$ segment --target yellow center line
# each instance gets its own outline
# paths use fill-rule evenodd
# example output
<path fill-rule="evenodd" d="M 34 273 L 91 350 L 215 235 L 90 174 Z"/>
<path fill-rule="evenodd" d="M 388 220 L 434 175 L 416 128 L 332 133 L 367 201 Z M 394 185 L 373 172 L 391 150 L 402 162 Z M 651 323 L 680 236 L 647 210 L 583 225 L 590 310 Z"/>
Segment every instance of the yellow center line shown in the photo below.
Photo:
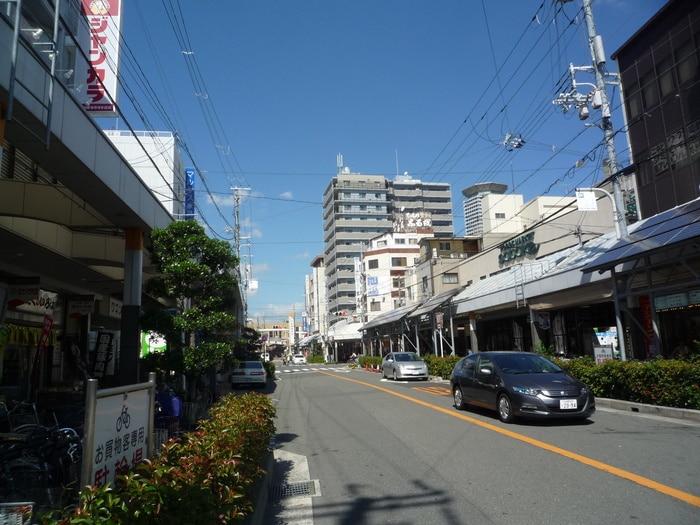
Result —
<path fill-rule="evenodd" d="M 352 382 L 384 392 L 423 406 L 463 420 L 484 428 L 551 452 L 611 474 L 677 499 L 696 507 L 700 507 L 700 497 L 654 481 L 650 479 L 573 452 L 479 420 L 451 409 L 446 409 L 383 387 L 364 382 L 359 380 L 324 372 L 320 373 Z"/>

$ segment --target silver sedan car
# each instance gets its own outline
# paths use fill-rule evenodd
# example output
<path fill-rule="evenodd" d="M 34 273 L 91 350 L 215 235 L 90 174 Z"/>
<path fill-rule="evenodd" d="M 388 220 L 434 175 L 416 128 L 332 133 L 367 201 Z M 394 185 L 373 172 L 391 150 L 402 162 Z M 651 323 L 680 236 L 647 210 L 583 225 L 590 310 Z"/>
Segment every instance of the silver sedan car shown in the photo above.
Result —
<path fill-rule="evenodd" d="M 260 361 L 241 361 L 233 370 L 231 374 L 232 389 L 245 385 L 261 387 L 265 387 L 267 380 L 267 373 L 262 362 Z"/>
<path fill-rule="evenodd" d="M 402 379 L 420 379 L 425 381 L 429 378 L 427 365 L 419 355 L 413 352 L 391 352 L 384 357 L 382 363 L 382 378 L 390 377 L 395 380 Z"/>

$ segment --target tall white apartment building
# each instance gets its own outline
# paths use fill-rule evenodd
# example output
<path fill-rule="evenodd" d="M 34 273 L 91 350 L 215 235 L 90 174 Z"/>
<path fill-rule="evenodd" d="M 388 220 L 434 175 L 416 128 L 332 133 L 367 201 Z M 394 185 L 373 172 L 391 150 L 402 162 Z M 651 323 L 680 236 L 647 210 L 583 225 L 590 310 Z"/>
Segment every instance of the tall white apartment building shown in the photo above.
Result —
<path fill-rule="evenodd" d="M 305 305 L 309 320 L 310 326 L 310 334 L 319 333 L 327 336 L 328 326 L 326 307 L 326 287 L 325 264 L 325 256 L 321 254 L 315 257 L 310 264 L 312 268 L 312 272 L 306 276 L 305 289 Z"/>
<path fill-rule="evenodd" d="M 419 242 L 426 234 L 414 232 L 404 233 L 391 232 L 372 239 L 363 255 L 363 288 L 362 292 L 363 302 L 363 322 L 370 321 L 379 315 L 400 307 L 417 302 L 415 275 L 415 264 L 420 254 Z"/>
<path fill-rule="evenodd" d="M 483 237 L 489 234 L 499 234 L 508 235 L 522 231 L 522 223 L 518 213 L 523 205 L 523 196 L 514 194 L 505 195 L 508 188 L 506 184 L 488 182 L 473 185 L 461 191 L 464 196 L 463 206 L 465 221 L 465 236 L 470 237 L 474 236 Z"/>
<path fill-rule="evenodd" d="M 339 172 L 330 182 L 323 194 L 323 216 L 324 250 L 326 269 L 327 301 L 328 320 L 331 325 L 338 320 L 362 311 L 360 259 L 370 239 L 394 230 L 394 222 L 398 216 L 414 213 L 430 217 L 434 235 L 450 237 L 454 234 L 451 191 L 449 183 L 424 182 L 404 174 L 391 180 L 379 175 L 368 175 L 353 173 L 347 167 L 341 168 Z"/>

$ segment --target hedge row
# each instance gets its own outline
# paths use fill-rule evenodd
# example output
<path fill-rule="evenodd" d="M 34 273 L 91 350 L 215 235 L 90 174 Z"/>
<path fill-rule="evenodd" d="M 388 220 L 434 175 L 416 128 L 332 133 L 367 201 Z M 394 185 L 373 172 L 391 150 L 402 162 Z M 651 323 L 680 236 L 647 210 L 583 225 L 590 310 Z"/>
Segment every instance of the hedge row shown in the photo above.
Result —
<path fill-rule="evenodd" d="M 659 359 L 647 361 L 608 361 L 596 366 L 593 357 L 585 357 L 569 360 L 556 360 L 557 364 L 588 385 L 597 397 L 611 398 L 660 406 L 695 409 L 700 409 L 700 360 L 691 360 Z"/>
<path fill-rule="evenodd" d="M 207 525 L 242 522 L 253 509 L 254 483 L 266 474 L 261 466 L 275 431 L 274 421 L 275 410 L 268 395 L 251 393 L 241 396 L 228 395 L 210 409 L 211 419 L 200 421 L 197 429 L 165 444 L 158 459 L 142 464 L 138 469 L 124 476 L 118 476 L 113 486 L 88 487 L 82 492 L 77 507 L 64 511 L 61 516 L 49 515 L 43 517 L 41 523 L 63 525 L 71 524 L 100 525 L 124 524 L 141 525 L 186 523 L 190 525 Z"/>
<path fill-rule="evenodd" d="M 597 397 L 610 398 L 668 407 L 700 409 L 700 358 L 684 360 L 661 359 L 646 361 L 607 361 L 597 366 L 592 356 L 568 360 L 553 359 L 557 364 L 588 385 Z M 430 354 L 422 355 L 428 366 L 430 375 L 449 379 L 456 362 L 461 358 L 456 356 L 440 357 Z M 359 363 L 360 367 L 380 365 L 383 358 L 374 356 L 360 356 Z"/>

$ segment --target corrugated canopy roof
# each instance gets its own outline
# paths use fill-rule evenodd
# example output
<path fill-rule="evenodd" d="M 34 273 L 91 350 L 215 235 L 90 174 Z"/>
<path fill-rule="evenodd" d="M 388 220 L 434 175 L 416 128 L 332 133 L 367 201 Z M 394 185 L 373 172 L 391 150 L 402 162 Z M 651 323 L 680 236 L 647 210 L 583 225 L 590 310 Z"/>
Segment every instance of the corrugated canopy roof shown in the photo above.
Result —
<path fill-rule="evenodd" d="M 627 237 L 618 241 L 605 253 L 586 265 L 582 270 L 583 272 L 604 271 L 608 270 L 619 264 L 630 261 L 665 250 L 672 246 L 700 236 L 700 199 L 696 199 L 688 203 L 661 213 L 630 226 L 631 231 Z"/>
<path fill-rule="evenodd" d="M 457 287 L 457 288 L 443 292 L 424 301 L 409 315 L 406 317 L 413 318 L 418 317 L 431 312 L 437 308 L 447 304 L 453 296 L 462 291 L 463 287 Z"/>
<path fill-rule="evenodd" d="M 363 330 L 372 328 L 397 321 L 405 317 L 418 306 L 414 304 L 401 307 L 385 313 L 378 316 L 364 325 Z"/>

